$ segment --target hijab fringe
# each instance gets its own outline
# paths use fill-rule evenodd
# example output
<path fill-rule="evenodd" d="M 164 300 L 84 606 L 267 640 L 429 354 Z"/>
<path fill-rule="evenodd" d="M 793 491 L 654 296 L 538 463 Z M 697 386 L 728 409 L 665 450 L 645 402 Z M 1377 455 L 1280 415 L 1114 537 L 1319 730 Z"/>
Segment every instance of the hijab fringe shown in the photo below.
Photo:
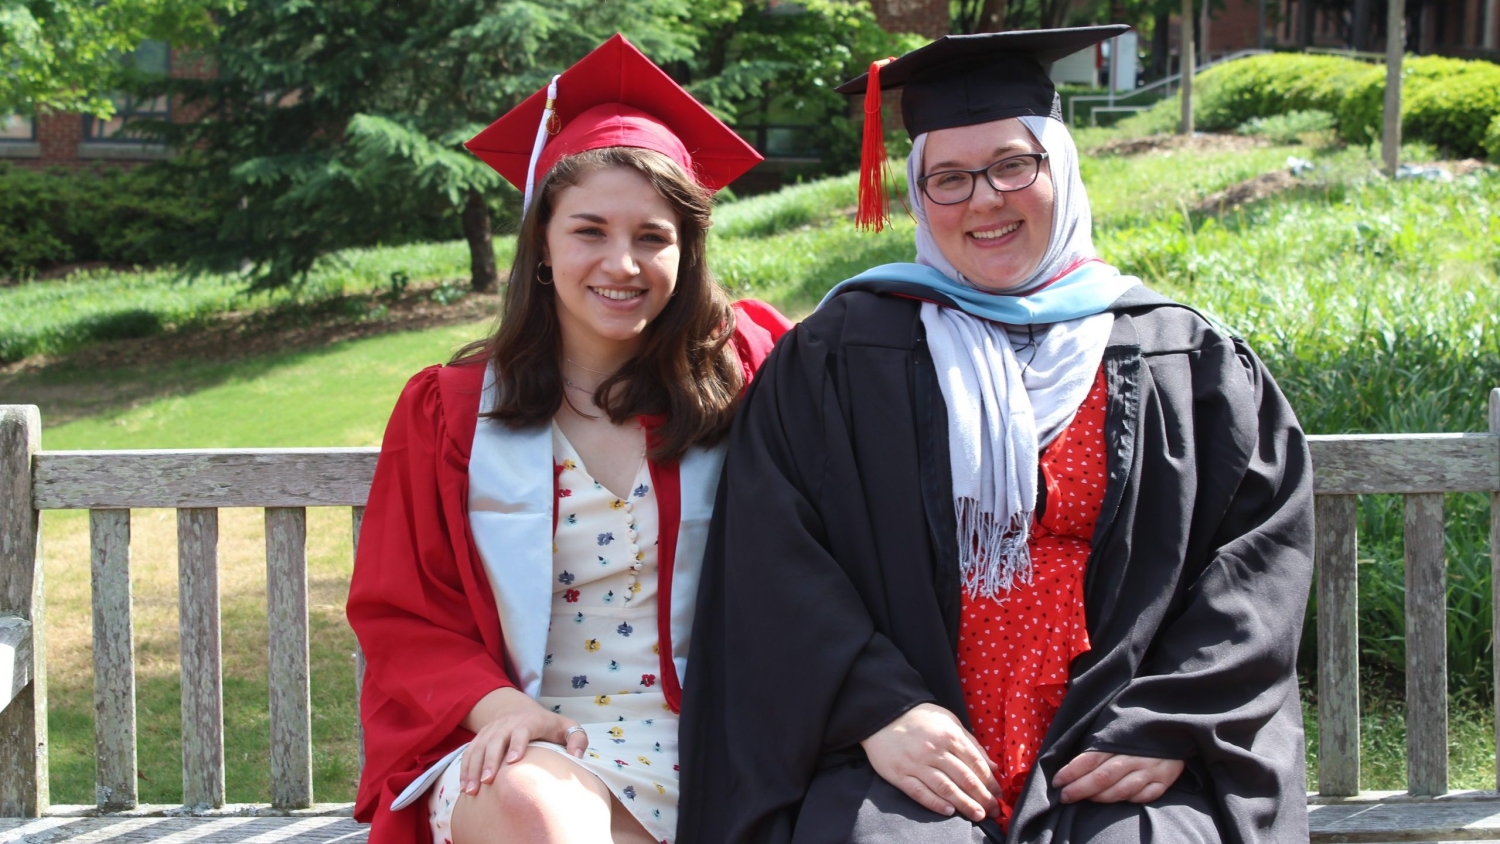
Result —
<path fill-rule="evenodd" d="M 1002 524 L 993 512 L 985 509 L 976 498 L 956 498 L 955 505 L 960 546 L 959 562 L 964 588 L 971 599 L 1001 600 L 1002 593 L 1008 593 L 1016 583 L 1031 585 L 1033 577 L 1033 569 L 1028 547 L 1034 511 L 1026 510 L 1016 512 L 1007 523 Z"/>

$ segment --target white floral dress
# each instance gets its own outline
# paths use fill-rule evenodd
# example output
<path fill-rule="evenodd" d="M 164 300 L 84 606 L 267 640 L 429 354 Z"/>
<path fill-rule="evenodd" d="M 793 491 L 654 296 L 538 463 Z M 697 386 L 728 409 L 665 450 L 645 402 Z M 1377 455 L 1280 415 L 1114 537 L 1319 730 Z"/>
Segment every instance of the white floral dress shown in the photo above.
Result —
<path fill-rule="evenodd" d="M 552 439 L 558 475 L 557 524 L 554 540 L 552 609 L 539 703 L 582 724 L 590 743 L 581 760 L 554 743 L 533 742 L 531 746 L 553 750 L 593 772 L 654 838 L 668 844 L 675 838 L 678 793 L 678 721 L 661 691 L 658 629 L 657 504 L 646 463 L 643 459 L 628 497 L 621 500 L 591 477 L 561 430 L 554 425 Z M 436 842 L 445 840 L 457 785 L 456 761 L 432 790 L 428 806 Z"/>

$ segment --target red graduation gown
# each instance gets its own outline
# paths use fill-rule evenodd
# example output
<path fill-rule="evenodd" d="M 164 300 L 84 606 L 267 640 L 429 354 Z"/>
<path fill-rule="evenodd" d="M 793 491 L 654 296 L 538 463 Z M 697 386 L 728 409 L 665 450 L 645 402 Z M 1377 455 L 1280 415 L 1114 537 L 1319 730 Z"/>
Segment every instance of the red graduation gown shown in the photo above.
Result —
<path fill-rule="evenodd" d="M 365 729 L 366 758 L 355 807 L 355 819 L 372 824 L 370 844 L 430 842 L 424 800 L 393 813 L 390 802 L 431 764 L 473 737 L 460 723 L 478 700 L 495 689 L 517 685 L 507 663 L 495 600 L 470 528 L 467 508 L 469 456 L 476 429 L 485 367 L 483 363 L 428 367 L 408 381 L 388 423 L 365 512 L 346 612 L 368 659 L 359 712 Z M 763 302 L 736 302 L 737 328 L 732 340 L 748 381 L 790 323 Z M 669 497 L 676 466 L 650 465 L 661 496 Z M 660 536 L 676 540 L 678 524 L 668 522 L 672 502 L 663 500 Z M 677 680 L 669 637 L 662 640 L 663 677 Z M 664 634 L 671 611 L 669 583 L 663 583 L 659 613 Z M 661 577 L 670 579 L 670 567 L 663 565 Z M 668 696 L 675 709 L 680 692 Z"/>

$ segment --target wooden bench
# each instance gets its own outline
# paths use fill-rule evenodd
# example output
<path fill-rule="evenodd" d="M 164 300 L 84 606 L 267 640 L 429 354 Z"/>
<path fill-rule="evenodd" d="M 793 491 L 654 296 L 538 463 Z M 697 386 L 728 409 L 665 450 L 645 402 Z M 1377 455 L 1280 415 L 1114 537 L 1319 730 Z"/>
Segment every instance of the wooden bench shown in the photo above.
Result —
<path fill-rule="evenodd" d="M 328 449 L 52 452 L 40 450 L 40 414 L 31 406 L 0 406 L 0 844 L 16 841 L 246 841 L 363 842 L 365 832 L 348 817 L 348 804 L 316 804 L 312 790 L 306 556 L 306 507 L 349 507 L 355 540 L 376 456 L 376 449 Z M 1313 840 L 1366 842 L 1500 840 L 1500 796 L 1495 791 L 1449 792 L 1447 769 L 1447 705 L 1443 494 L 1458 492 L 1490 492 L 1492 567 L 1500 584 L 1500 393 L 1489 396 L 1490 433 L 1437 435 L 1325 436 L 1311 438 L 1316 477 L 1318 626 L 1319 680 L 1319 780 L 1311 811 Z M 61 509 L 90 510 L 96 714 L 96 805 L 49 806 L 39 511 Z M 224 506 L 266 508 L 272 753 L 270 805 L 225 806 L 216 511 Z M 1408 789 L 1397 794 L 1360 791 L 1356 532 L 1356 499 L 1361 494 L 1400 494 L 1405 500 Z M 178 509 L 184 805 L 137 806 L 135 689 L 129 571 L 130 509 Z"/>

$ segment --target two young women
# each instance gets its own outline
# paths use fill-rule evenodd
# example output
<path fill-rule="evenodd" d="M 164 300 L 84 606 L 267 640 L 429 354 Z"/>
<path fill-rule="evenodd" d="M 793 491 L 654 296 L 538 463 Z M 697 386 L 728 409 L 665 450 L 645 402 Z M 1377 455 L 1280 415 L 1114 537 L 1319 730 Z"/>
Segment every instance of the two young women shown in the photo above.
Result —
<path fill-rule="evenodd" d="M 371 748 L 356 815 L 375 822 L 371 841 L 436 841 L 975 842 L 1306 841 L 1301 735 L 1293 661 L 1310 572 L 1311 469 L 1297 423 L 1268 375 L 1243 343 L 1097 260 L 1075 147 L 1059 119 L 1045 64 L 1114 33 L 1099 28 L 943 39 L 870 74 L 869 90 L 902 86 L 918 264 L 882 266 L 842 284 L 777 347 L 749 391 L 728 444 L 724 486 L 708 532 L 723 439 L 740 390 L 784 324 L 759 306 L 733 314 L 701 268 L 706 203 L 682 201 L 711 156 L 678 157 L 652 132 L 583 131 L 589 152 L 569 138 L 568 73 L 561 80 L 562 133 L 507 177 L 542 184 L 525 223 L 500 332 L 478 354 L 414 378 L 392 418 L 367 514 L 349 612 L 371 664 L 361 705 Z M 521 121 L 486 133 L 529 138 L 541 101 Z M 680 808 L 675 763 L 678 709 L 683 713 Z M 690 630 L 693 664 L 678 695 Z"/>

